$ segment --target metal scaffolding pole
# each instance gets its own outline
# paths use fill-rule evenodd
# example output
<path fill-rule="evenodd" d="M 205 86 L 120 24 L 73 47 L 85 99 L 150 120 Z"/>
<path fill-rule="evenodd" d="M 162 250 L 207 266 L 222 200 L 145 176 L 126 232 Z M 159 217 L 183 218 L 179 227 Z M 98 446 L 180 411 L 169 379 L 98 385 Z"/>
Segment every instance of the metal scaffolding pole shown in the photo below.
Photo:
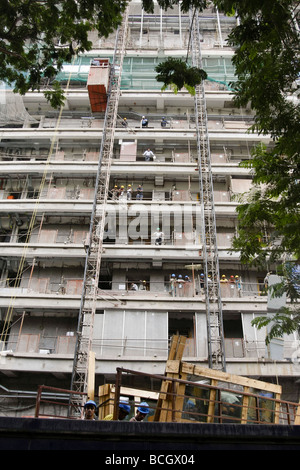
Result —
<path fill-rule="evenodd" d="M 82 296 L 78 320 L 77 337 L 71 383 L 71 389 L 75 392 L 87 393 L 89 359 L 92 346 L 94 320 L 98 295 L 98 287 L 103 247 L 103 240 L 105 224 L 106 206 L 109 191 L 110 171 L 113 152 L 114 138 L 120 92 L 122 69 L 128 31 L 128 8 L 127 8 L 122 23 L 117 32 L 113 62 L 111 65 L 107 105 L 103 129 L 103 135 L 101 144 L 92 213 L 85 265 Z M 70 414 L 80 414 L 82 407 L 82 398 L 74 394 L 70 401 Z"/>
<path fill-rule="evenodd" d="M 204 286 L 206 306 L 208 345 L 208 350 L 209 368 L 218 369 L 225 371 L 226 367 L 225 360 L 224 340 L 222 310 L 217 242 L 216 239 L 216 226 L 211 165 L 210 149 L 208 132 L 206 104 L 204 85 L 203 82 L 196 86 L 195 101 L 195 112 L 197 135 L 197 151 L 199 170 L 200 202 L 201 206 L 201 214 L 202 218 L 201 223 L 203 254 L 203 265 L 205 281 Z M 192 38 L 191 42 L 192 48 L 192 60 L 193 66 L 202 69 L 202 62 L 200 40 L 199 17 L 197 12 L 190 12 L 190 23 Z"/>

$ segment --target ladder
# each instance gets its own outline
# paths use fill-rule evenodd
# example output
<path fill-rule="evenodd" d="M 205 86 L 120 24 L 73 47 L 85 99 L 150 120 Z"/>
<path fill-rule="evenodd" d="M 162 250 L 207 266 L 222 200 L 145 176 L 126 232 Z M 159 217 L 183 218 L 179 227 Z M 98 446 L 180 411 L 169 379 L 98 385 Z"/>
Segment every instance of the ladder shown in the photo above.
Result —
<path fill-rule="evenodd" d="M 224 340 L 219 268 L 218 253 L 216 238 L 216 225 L 214 203 L 209 138 L 208 133 L 206 103 L 204 86 L 203 82 L 196 86 L 195 101 L 195 112 L 197 139 L 197 151 L 199 170 L 200 202 L 201 206 L 201 229 L 204 281 L 204 288 L 206 307 L 208 346 L 208 355 L 209 367 L 213 369 L 226 370 L 225 359 Z M 202 69 L 202 62 L 200 41 L 199 20 L 198 12 L 194 13 L 190 12 L 190 18 L 192 57 L 192 65 Z"/>
<path fill-rule="evenodd" d="M 92 347 L 94 319 L 95 315 L 98 295 L 98 287 L 101 263 L 106 214 L 106 207 L 109 191 L 110 171 L 113 152 L 115 130 L 120 92 L 122 70 L 128 32 L 128 6 L 124 13 L 122 23 L 117 31 L 113 61 L 110 68 L 110 74 L 107 104 L 103 128 L 103 134 L 100 148 L 99 159 L 95 188 L 95 193 L 92 211 L 85 263 L 82 293 L 77 328 L 77 338 L 74 357 L 71 384 L 71 390 L 75 392 L 71 397 L 69 403 L 69 414 L 77 415 L 81 414 L 83 402 L 86 398 L 83 394 L 87 394 L 88 382 L 89 360 Z"/>

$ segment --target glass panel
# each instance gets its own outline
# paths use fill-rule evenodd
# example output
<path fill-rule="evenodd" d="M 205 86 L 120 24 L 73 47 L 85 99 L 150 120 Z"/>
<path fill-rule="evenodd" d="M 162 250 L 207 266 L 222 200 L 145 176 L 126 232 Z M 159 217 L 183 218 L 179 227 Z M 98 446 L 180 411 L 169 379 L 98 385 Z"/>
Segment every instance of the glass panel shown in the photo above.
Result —
<path fill-rule="evenodd" d="M 205 387 L 201 387 L 201 384 L 205 384 L 209 385 L 211 381 L 203 379 L 199 381 L 195 381 L 196 386 L 190 385 L 186 385 L 185 397 L 183 407 L 182 419 L 186 420 L 202 422 L 207 422 L 207 416 L 208 412 L 209 402 L 210 389 Z M 190 378 L 187 380 L 192 381 Z"/>
<path fill-rule="evenodd" d="M 219 416 L 219 422 L 226 423 L 239 423 L 241 419 L 242 413 L 242 407 L 243 395 L 238 391 L 242 391 L 242 387 L 237 385 L 222 382 L 218 382 L 218 387 L 224 390 L 218 391 L 218 394 L 216 407 L 219 406 L 218 413 L 216 410 L 216 416 Z"/>
<path fill-rule="evenodd" d="M 259 396 L 257 397 L 250 397 L 249 399 L 248 422 L 270 423 L 274 423 L 275 419 L 275 412 L 274 414 L 275 406 L 275 402 L 268 398 L 274 398 L 274 394 L 272 392 L 268 392 L 254 389 L 251 389 L 250 392 Z"/>

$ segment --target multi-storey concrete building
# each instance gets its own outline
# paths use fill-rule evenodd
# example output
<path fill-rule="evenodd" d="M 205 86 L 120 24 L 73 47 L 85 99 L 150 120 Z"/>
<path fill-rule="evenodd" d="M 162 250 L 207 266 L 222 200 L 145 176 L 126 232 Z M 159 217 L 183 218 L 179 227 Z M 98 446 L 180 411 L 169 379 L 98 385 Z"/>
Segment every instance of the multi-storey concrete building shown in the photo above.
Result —
<path fill-rule="evenodd" d="M 139 2 L 130 3 L 126 51 L 123 62 L 121 87 L 109 184 L 110 188 L 93 333 L 96 386 L 114 381 L 116 366 L 151 373 L 163 373 L 168 353 L 169 339 L 175 332 L 189 337 L 184 357 L 191 362 L 209 367 L 206 305 L 202 282 L 203 266 L 202 221 L 200 208 L 197 135 L 194 98 L 184 89 L 175 94 L 172 90 L 161 91 L 162 84 L 155 80 L 155 66 L 169 56 L 186 58 L 189 41 L 190 19 L 176 8 L 165 13 L 157 7 L 151 16 L 142 12 Z M 74 64 L 65 66 L 58 79 L 66 85 L 66 102 L 61 113 L 52 109 L 41 93 L 29 93 L 22 98 L 6 92 L 6 107 L 2 105 L 1 154 L 0 223 L 0 317 L 2 327 L 0 365 L 2 404 L 1 413 L 7 415 L 33 414 L 30 409 L 25 411 L 22 400 L 35 394 L 38 385 L 45 384 L 68 389 L 70 385 L 83 283 L 88 236 L 91 221 L 100 147 L 104 129 L 104 112 L 93 112 L 87 86 L 91 62 L 95 58 L 113 58 L 115 36 L 100 40 L 95 34 L 93 51 L 77 58 Z M 228 372 L 283 384 L 283 397 L 296 401 L 298 397 L 299 365 L 294 359 L 298 337 L 289 336 L 266 348 L 264 331 L 253 328 L 250 323 L 258 315 L 268 313 L 268 303 L 264 280 L 268 270 L 260 271 L 241 265 L 238 253 L 231 251 L 231 240 L 236 232 L 238 195 L 251 188 L 251 174 L 238 165 L 242 160 L 251 158 L 251 149 L 261 142 L 272 146 L 270 137 L 247 132 L 253 116 L 250 109 L 234 109 L 229 82 L 235 78 L 231 60 L 233 53 L 225 39 L 236 21 L 210 9 L 200 15 L 202 63 L 209 77 L 204 83 L 213 188 L 226 366 Z M 188 276 L 191 282 L 180 283 L 173 289 L 172 274 L 178 279 Z M 155 232 L 159 229 L 164 233 L 162 242 L 157 245 Z M 115 196 L 114 187 L 124 186 L 124 196 Z M 149 148 L 156 157 L 147 162 L 144 153 Z M 141 127 L 142 116 L 148 117 L 148 127 Z M 131 200 L 126 196 L 129 184 L 133 190 Z M 143 198 L 138 197 L 138 185 L 143 188 Z M 160 124 L 164 116 L 167 122 L 166 127 Z"/>

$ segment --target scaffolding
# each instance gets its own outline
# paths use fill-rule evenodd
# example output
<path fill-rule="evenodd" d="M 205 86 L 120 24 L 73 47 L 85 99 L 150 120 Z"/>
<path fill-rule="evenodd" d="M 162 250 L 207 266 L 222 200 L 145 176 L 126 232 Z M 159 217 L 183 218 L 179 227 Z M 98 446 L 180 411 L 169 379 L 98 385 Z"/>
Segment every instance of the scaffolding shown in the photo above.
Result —
<path fill-rule="evenodd" d="M 197 151 L 199 171 L 200 198 L 202 221 L 202 243 L 204 280 L 204 288 L 206 307 L 207 323 L 209 368 L 226 370 L 222 310 L 219 273 L 218 251 L 217 247 L 216 224 L 210 151 L 206 105 L 204 84 L 202 83 L 196 86 L 195 101 L 195 114 L 197 137 Z M 202 62 L 200 41 L 199 20 L 198 12 L 190 12 L 191 32 L 192 60 L 193 66 L 203 69 Z"/>
<path fill-rule="evenodd" d="M 110 68 L 110 75 L 108 91 L 108 98 L 105 116 L 99 159 L 92 213 L 85 265 L 82 296 L 78 320 L 77 337 L 71 383 L 71 389 L 77 393 L 73 395 L 70 401 L 70 412 L 74 414 L 81 413 L 82 398 L 78 399 L 78 392 L 87 394 L 88 386 L 89 364 L 93 334 L 94 318 L 96 309 L 101 261 L 103 248 L 103 237 L 105 224 L 106 206 L 109 190 L 110 170 L 113 153 L 114 135 L 116 125 L 118 105 L 120 94 L 120 86 L 122 67 L 125 50 L 128 27 L 128 7 L 124 14 L 123 21 L 117 32 L 113 62 Z"/>

